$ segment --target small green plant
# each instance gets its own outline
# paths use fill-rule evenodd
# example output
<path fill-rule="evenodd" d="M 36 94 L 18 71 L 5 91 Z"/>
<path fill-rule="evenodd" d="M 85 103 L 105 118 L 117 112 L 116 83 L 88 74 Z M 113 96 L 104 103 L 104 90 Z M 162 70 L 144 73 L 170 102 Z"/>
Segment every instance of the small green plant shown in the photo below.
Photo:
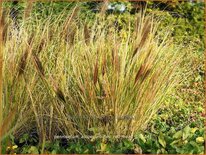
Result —
<path fill-rule="evenodd" d="M 203 154 L 204 152 L 204 148 L 203 144 L 204 142 L 203 138 L 204 134 L 204 128 L 199 129 L 195 127 L 196 128 L 191 128 L 189 125 L 184 128 L 180 130 L 175 130 L 174 126 L 168 131 L 163 132 L 159 131 L 155 132 L 155 131 L 144 133 L 144 136 L 141 134 L 137 135 L 136 143 L 142 148 L 143 152 L 144 153 L 148 153 L 177 154 Z M 143 139 L 138 135 L 142 135 Z"/>

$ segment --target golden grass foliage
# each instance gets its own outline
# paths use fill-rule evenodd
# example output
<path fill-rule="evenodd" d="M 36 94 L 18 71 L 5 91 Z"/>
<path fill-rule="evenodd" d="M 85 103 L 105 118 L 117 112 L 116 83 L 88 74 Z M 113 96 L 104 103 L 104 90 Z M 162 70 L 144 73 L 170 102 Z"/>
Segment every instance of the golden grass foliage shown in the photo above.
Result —
<path fill-rule="evenodd" d="M 11 21 L 9 21 L 4 53 L 4 65 L 3 69 L 4 77 L 3 97 L 4 119 L 15 108 L 17 112 L 11 126 L 15 133 L 21 133 L 31 129 L 36 128 L 41 140 L 52 139 L 55 134 L 62 133 L 66 135 L 120 135 L 133 136 L 135 132 L 143 129 L 151 118 L 161 106 L 164 98 L 173 88 L 178 80 L 176 72 L 182 59 L 181 49 L 180 45 L 176 46 L 173 42 L 168 28 L 157 33 L 158 22 L 149 15 L 137 14 L 136 24 L 128 23 L 125 37 L 120 35 L 120 30 L 116 29 L 114 25 L 108 23 L 107 18 L 101 13 L 101 18 L 98 17 L 92 22 L 81 21 L 78 16 L 78 9 L 76 6 L 69 14 L 65 12 L 55 20 L 50 18 L 44 20 L 40 20 L 34 17 L 29 17 L 21 23 L 18 30 L 14 28 Z M 63 14 L 68 14 L 68 18 L 62 23 Z M 135 28 L 131 25 L 136 25 Z"/>

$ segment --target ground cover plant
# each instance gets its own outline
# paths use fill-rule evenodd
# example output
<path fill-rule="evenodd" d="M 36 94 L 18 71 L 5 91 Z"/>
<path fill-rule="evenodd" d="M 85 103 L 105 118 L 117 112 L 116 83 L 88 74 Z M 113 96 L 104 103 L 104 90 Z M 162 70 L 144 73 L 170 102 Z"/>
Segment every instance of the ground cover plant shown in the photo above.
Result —
<path fill-rule="evenodd" d="M 62 6 L 62 3 L 54 3 L 44 4 L 36 2 L 30 16 L 21 12 L 18 18 L 12 19 L 9 13 L 10 3 L 5 4 L 5 29 L 4 33 L 3 98 L 4 118 L 3 131 L 5 135 L 2 140 L 4 153 L 97 153 L 203 153 L 204 134 L 203 125 L 203 117 L 197 117 L 203 113 L 203 57 L 201 40 L 202 36 L 200 35 L 185 39 L 175 26 L 176 22 L 179 21 L 183 30 L 188 29 L 183 26 L 184 19 L 177 20 L 166 12 L 154 14 L 150 9 L 140 10 L 133 15 L 128 9 L 124 14 L 119 12 L 106 12 L 107 3 L 99 5 L 98 12 L 87 11 L 87 5 L 76 3 L 65 3 L 69 6 Z M 19 4 L 19 10 L 23 10 L 25 3 Z M 168 18 L 172 20 L 168 24 Z M 129 2 L 124 5 L 131 5 Z"/>

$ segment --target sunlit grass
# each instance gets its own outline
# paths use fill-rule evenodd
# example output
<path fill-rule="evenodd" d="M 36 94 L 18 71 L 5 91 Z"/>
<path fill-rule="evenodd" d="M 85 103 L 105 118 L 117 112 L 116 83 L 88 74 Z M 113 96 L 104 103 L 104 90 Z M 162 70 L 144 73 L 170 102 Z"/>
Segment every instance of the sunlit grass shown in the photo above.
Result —
<path fill-rule="evenodd" d="M 47 139 L 52 140 L 54 135 L 60 134 L 67 135 L 124 135 L 133 137 L 134 133 L 145 128 L 147 124 L 164 102 L 162 102 L 168 93 L 170 93 L 180 79 L 177 73 L 183 57 L 183 48 L 179 45 L 174 44 L 170 34 L 171 26 L 169 26 L 163 30 L 158 31 L 158 21 L 154 20 L 153 15 L 137 14 L 137 19 L 128 23 L 128 27 L 121 31 L 125 31 L 124 35 L 120 35 L 120 31 L 116 26 L 109 23 L 103 11 L 94 21 L 81 20 L 78 14 L 78 7 L 74 7 L 69 14 L 63 11 L 55 20 L 49 17 L 43 20 L 31 16 L 21 22 L 18 29 L 15 29 L 11 21 L 9 22 L 8 29 L 5 40 L 4 61 L 3 74 L 4 72 L 3 98 L 4 118 L 10 118 L 10 123 L 5 126 L 5 130 L 9 129 L 14 129 L 14 134 L 19 135 L 34 128 L 37 130 L 41 144 Z M 69 16 L 65 20 L 62 20 L 65 15 Z M 15 115 L 8 115 L 15 112 Z"/>

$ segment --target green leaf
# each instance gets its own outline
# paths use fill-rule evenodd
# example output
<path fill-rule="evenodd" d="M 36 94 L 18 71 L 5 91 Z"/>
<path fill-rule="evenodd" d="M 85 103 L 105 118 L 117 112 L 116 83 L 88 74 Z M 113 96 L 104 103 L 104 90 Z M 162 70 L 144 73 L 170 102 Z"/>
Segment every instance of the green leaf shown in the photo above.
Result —
<path fill-rule="evenodd" d="M 166 146 L 166 142 L 164 138 L 164 135 L 161 133 L 163 132 L 161 132 L 158 137 L 158 140 L 161 145 L 165 148 Z"/>
<path fill-rule="evenodd" d="M 188 126 L 190 125 L 186 126 L 183 130 L 183 136 L 182 134 L 183 140 L 186 140 L 190 134 L 190 132 L 191 128 Z"/>
<path fill-rule="evenodd" d="M 126 148 L 132 148 L 133 147 L 133 143 L 131 141 L 125 140 L 123 142 Z"/>
<path fill-rule="evenodd" d="M 198 144 L 196 142 L 192 141 L 190 143 L 193 147 L 193 149 L 198 150 L 199 148 Z"/>
<path fill-rule="evenodd" d="M 16 144 L 14 143 L 15 137 L 12 135 L 10 135 L 10 138 L 12 142 L 12 144 Z"/>
<path fill-rule="evenodd" d="M 173 136 L 173 138 L 178 139 L 180 139 L 182 136 L 183 132 L 181 131 L 176 132 Z"/>
<path fill-rule="evenodd" d="M 143 134 L 140 134 L 139 137 L 145 144 L 146 140 Z"/>
<path fill-rule="evenodd" d="M 176 140 L 175 140 L 169 145 L 173 145 L 178 143 L 182 140 L 180 139 Z"/>
<path fill-rule="evenodd" d="M 29 134 L 24 134 L 20 140 L 19 143 L 23 143 L 27 141 L 28 139 L 29 141 Z M 31 139 L 30 138 L 30 140 L 31 140 Z"/>
<path fill-rule="evenodd" d="M 170 134 L 174 134 L 176 131 L 174 127 L 171 127 L 171 128 L 168 133 Z"/>
<path fill-rule="evenodd" d="M 38 148 L 34 146 L 31 146 L 28 151 L 28 153 L 35 154 L 39 154 Z"/>
<path fill-rule="evenodd" d="M 57 151 L 56 150 L 52 150 L 51 154 L 57 154 Z"/>

